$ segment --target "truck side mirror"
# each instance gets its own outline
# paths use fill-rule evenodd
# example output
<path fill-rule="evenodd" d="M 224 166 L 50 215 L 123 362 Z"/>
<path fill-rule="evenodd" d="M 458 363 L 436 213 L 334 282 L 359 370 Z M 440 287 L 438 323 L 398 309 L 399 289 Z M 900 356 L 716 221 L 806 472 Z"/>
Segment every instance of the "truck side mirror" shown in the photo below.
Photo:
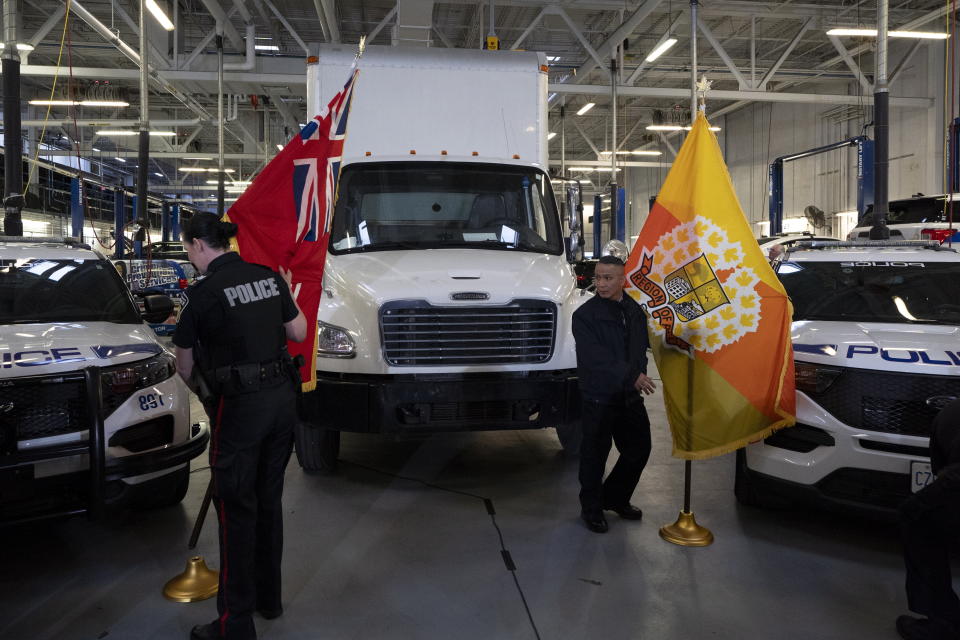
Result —
<path fill-rule="evenodd" d="M 142 318 L 148 322 L 156 324 L 165 322 L 174 311 L 174 306 L 173 302 L 169 296 L 162 294 L 153 294 L 144 296 L 143 301 L 143 309 Z"/>
<path fill-rule="evenodd" d="M 566 241 L 568 262 L 573 263 L 583 260 L 583 253 L 582 192 L 580 182 L 565 187 L 565 205 L 569 235 Z"/>

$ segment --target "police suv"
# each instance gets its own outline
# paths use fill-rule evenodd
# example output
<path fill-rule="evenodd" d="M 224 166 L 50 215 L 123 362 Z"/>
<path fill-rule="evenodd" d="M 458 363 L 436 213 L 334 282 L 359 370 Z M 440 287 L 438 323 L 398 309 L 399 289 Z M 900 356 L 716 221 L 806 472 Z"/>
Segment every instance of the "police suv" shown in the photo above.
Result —
<path fill-rule="evenodd" d="M 190 424 L 188 389 L 176 374 L 174 358 L 160 343 L 144 321 L 167 317 L 173 308 L 167 296 L 146 296 L 142 316 L 114 266 L 100 254 L 71 239 L 0 238 L 0 524 L 103 509 L 114 505 L 159 506 L 178 503 L 188 490 L 190 460 L 203 452 L 209 438 L 206 426 Z"/>
<path fill-rule="evenodd" d="M 934 241 L 864 241 L 806 242 L 789 249 L 775 268 L 795 307 L 792 328 L 797 394 L 797 426 L 782 430 L 738 452 L 735 492 L 740 502 L 773 507 L 804 500 L 888 517 L 909 494 L 921 489 L 932 480 L 929 458 L 929 438 L 932 419 L 949 401 L 960 396 L 960 254 Z"/>

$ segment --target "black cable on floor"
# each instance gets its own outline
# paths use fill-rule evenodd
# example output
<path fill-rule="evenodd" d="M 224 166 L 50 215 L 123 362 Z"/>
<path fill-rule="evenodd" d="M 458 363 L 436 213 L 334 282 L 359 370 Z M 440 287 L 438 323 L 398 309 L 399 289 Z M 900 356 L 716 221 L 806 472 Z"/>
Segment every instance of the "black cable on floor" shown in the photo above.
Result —
<path fill-rule="evenodd" d="M 541 638 L 524 593 L 516 574 L 516 566 L 509 551 L 505 546 L 504 537 L 495 517 L 496 513 L 492 499 L 477 494 L 445 487 L 413 477 L 400 475 L 358 463 L 340 459 L 340 464 L 348 464 L 358 468 L 393 478 L 418 483 L 426 487 L 481 500 L 484 504 L 486 510 L 497 533 L 501 548 L 501 556 L 505 566 L 510 572 L 522 602 L 535 637 L 540 640 Z"/>

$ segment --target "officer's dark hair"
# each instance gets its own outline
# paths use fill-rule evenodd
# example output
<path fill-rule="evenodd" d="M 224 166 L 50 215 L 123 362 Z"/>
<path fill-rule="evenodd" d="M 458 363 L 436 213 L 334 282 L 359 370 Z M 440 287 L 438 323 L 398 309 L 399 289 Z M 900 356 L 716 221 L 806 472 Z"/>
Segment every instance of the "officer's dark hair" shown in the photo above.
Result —
<path fill-rule="evenodd" d="M 208 213 L 197 213 L 181 224 L 181 234 L 184 241 L 191 241 L 195 239 L 203 239 L 210 248 L 224 250 L 229 248 L 229 239 L 237 234 L 238 226 L 234 223 L 222 221 L 217 215 Z"/>
<path fill-rule="evenodd" d="M 605 255 L 600 257 L 597 264 L 604 264 L 615 265 L 619 267 L 624 267 L 625 263 L 617 257 L 612 255 Z"/>

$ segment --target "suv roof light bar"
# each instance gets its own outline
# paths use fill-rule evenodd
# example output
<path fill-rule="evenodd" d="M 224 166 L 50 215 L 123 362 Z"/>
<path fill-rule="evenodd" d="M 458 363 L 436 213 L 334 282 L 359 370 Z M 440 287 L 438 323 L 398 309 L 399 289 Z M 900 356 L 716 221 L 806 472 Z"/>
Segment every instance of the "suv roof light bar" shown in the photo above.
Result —
<path fill-rule="evenodd" d="M 798 241 L 789 251 L 803 250 L 845 248 L 854 248 L 858 247 L 873 248 L 903 247 L 938 250 L 952 250 L 935 241 L 921 240 L 905 240 L 899 241 L 877 240 L 869 240 L 864 239 L 852 241 Z"/>
<path fill-rule="evenodd" d="M 79 238 L 71 236 L 0 236 L 0 242 L 35 243 L 52 243 L 74 245 L 85 246 Z"/>

